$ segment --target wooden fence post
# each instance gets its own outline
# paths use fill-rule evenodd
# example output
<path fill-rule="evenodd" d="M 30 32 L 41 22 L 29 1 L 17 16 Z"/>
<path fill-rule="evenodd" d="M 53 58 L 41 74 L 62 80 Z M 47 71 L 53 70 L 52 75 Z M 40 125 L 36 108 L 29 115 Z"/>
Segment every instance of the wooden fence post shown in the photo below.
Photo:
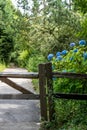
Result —
<path fill-rule="evenodd" d="M 44 72 L 46 72 L 45 68 L 45 64 L 39 64 L 39 86 L 40 96 L 40 100 L 41 114 L 41 119 L 42 119 L 47 121 L 48 120 L 47 111 L 47 104 L 46 91 L 46 73 Z"/>
<path fill-rule="evenodd" d="M 46 65 L 46 69 L 47 83 L 48 97 L 48 102 L 49 116 L 49 121 L 52 121 L 54 118 L 54 111 L 55 113 L 54 108 L 53 94 L 53 86 L 52 73 L 52 64 L 51 63 L 47 63 Z"/>

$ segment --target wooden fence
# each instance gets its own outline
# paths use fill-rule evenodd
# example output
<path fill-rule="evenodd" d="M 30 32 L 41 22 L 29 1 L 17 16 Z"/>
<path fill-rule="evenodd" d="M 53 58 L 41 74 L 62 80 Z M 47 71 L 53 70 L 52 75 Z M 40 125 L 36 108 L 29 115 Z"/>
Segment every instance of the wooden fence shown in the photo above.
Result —
<path fill-rule="evenodd" d="M 87 100 L 87 94 L 82 94 L 72 93 L 68 94 L 64 93 L 54 93 L 53 90 L 53 78 L 69 78 L 73 80 L 75 79 L 79 79 L 84 80 L 82 79 L 87 79 L 87 74 L 83 74 L 73 73 L 59 72 L 52 72 L 52 64 L 50 63 L 48 63 L 44 66 L 46 66 L 46 72 L 45 70 L 46 74 L 47 82 L 47 86 L 48 94 L 47 92 L 48 100 L 48 111 L 49 115 L 48 113 L 49 117 L 48 115 L 48 120 L 50 120 L 50 121 L 54 119 L 54 112 L 55 114 L 54 107 L 54 98 L 59 99 L 66 99 L 81 100 Z"/>
<path fill-rule="evenodd" d="M 41 117 L 41 119 L 48 120 L 50 121 L 53 120 L 55 111 L 54 110 L 54 98 L 72 99 L 77 100 L 87 100 L 87 96 L 86 94 L 82 95 L 84 94 L 70 94 L 54 93 L 53 90 L 53 78 L 70 78 L 75 79 L 73 78 L 77 79 L 75 78 L 82 79 L 87 79 L 87 75 L 85 74 L 66 73 L 64 72 L 65 73 L 56 72 L 52 72 L 52 64 L 50 63 L 47 63 L 43 64 L 39 64 L 38 73 L 31 72 L 30 74 L 30 72 L 24 73 L 4 73 L 6 72 L 0 73 L 0 80 L 5 83 L 9 85 L 22 93 L 23 94 L 0 94 L 0 99 L 14 99 L 23 100 L 21 99 L 30 100 L 40 100 Z M 19 85 L 15 83 L 11 80 L 8 78 L 20 78 L 35 79 L 39 79 L 39 94 L 35 94 Z"/>
<path fill-rule="evenodd" d="M 40 64 L 38 70 L 39 68 L 39 72 L 38 73 L 32 72 L 18 73 L 16 72 L 14 73 L 0 72 L 0 80 L 5 83 L 9 85 L 11 87 L 21 92 L 21 94 L 0 94 L 0 99 L 4 99 L 2 100 L 7 99 L 5 100 L 10 99 L 12 100 L 13 99 L 20 100 L 24 99 L 27 100 L 40 100 L 41 117 L 41 119 L 48 120 L 48 113 L 47 115 L 48 111 L 47 98 L 47 94 L 46 90 L 47 92 L 46 77 L 46 64 Z M 27 89 L 19 85 L 13 81 L 12 82 L 11 78 L 16 78 L 31 79 L 39 79 L 39 92 L 41 93 L 37 94 L 33 93 Z"/>

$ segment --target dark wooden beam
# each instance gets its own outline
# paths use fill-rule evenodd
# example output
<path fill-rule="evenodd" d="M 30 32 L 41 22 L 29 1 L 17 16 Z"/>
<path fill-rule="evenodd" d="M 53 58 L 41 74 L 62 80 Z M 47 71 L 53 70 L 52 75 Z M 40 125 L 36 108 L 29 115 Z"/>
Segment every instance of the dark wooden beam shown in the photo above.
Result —
<path fill-rule="evenodd" d="M 87 94 L 71 94 L 73 93 L 69 94 L 57 93 L 56 93 L 52 95 L 56 98 L 64 99 L 68 99 L 81 100 L 87 100 Z"/>
<path fill-rule="evenodd" d="M 23 93 L 24 94 L 33 94 L 33 93 L 26 89 L 15 83 L 9 79 L 7 78 L 0 78 L 1 81 L 7 84 L 11 87 Z"/>
<path fill-rule="evenodd" d="M 3 78 L 5 77 L 6 79 L 6 77 L 11 78 L 23 78 L 36 79 L 39 77 L 39 74 L 34 72 L 30 72 L 22 73 L 24 72 L 20 73 L 16 73 L 15 71 L 15 73 L 1 72 L 0 73 L 0 78 L 4 77 Z"/>
<path fill-rule="evenodd" d="M 29 94 L 0 94 L 0 99 L 7 99 L 5 100 L 11 99 L 22 100 L 26 99 L 25 100 L 27 99 L 28 100 L 36 100 L 40 99 L 40 96 L 39 95 Z"/>
<path fill-rule="evenodd" d="M 41 117 L 42 119 L 47 121 L 48 120 L 47 109 L 47 101 L 46 97 L 47 99 L 46 94 L 46 79 L 45 68 L 45 64 L 39 64 L 39 85 L 40 97 L 40 101 L 41 113 Z"/>
<path fill-rule="evenodd" d="M 87 74 L 72 73 L 62 72 L 52 72 L 53 76 L 53 77 L 62 78 L 68 78 L 81 79 L 87 79 Z"/>
<path fill-rule="evenodd" d="M 52 73 L 52 63 L 46 63 L 46 70 L 47 84 L 47 90 L 48 94 L 47 92 L 48 96 L 48 109 L 49 115 L 48 113 L 49 117 L 50 122 L 51 121 L 55 119 L 54 115 L 55 111 L 54 109 L 54 105 L 53 94 L 52 96 L 53 92 L 53 86 Z"/>

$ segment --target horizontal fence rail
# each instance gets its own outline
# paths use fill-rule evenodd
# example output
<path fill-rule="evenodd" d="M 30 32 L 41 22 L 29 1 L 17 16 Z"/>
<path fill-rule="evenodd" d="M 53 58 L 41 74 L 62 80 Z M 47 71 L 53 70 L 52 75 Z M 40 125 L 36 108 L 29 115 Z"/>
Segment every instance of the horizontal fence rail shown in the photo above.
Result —
<path fill-rule="evenodd" d="M 40 95 L 36 94 L 0 94 L 0 99 L 4 99 L 8 100 L 11 99 L 22 100 L 26 99 L 27 100 L 36 100 L 40 99 Z"/>
<path fill-rule="evenodd" d="M 87 94 L 71 94 L 73 93 L 69 94 L 57 93 L 56 93 L 52 95 L 56 98 L 67 99 L 80 100 L 87 100 Z"/>
<path fill-rule="evenodd" d="M 83 74 L 73 73 L 68 72 L 70 73 L 64 72 L 52 72 L 53 78 L 68 78 L 81 79 L 87 79 L 87 74 Z"/>
<path fill-rule="evenodd" d="M 30 72 L 22 73 L 11 73 L 4 72 L 0 73 L 0 78 L 5 78 L 3 77 L 7 78 L 5 77 L 10 78 L 24 78 L 35 79 L 39 78 L 39 74 L 34 72 Z"/>
<path fill-rule="evenodd" d="M 69 72 L 52 72 L 53 79 L 54 78 L 65 78 L 78 79 L 83 79 L 81 80 L 86 79 L 87 79 L 87 74 L 71 73 Z M 67 99 L 80 100 L 87 100 L 87 94 L 82 94 L 72 93 L 68 94 L 62 93 L 53 93 L 53 96 L 56 98 Z"/>

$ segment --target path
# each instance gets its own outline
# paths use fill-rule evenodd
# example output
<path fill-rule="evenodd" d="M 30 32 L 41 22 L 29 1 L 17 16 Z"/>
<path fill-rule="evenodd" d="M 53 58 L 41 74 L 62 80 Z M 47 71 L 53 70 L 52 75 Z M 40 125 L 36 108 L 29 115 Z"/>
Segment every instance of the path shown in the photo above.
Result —
<path fill-rule="evenodd" d="M 39 101 L 35 100 L 0 100 L 0 130 L 39 130 L 40 113 L 39 106 Z M 34 92 L 32 85 L 31 79 L 13 78 L 11 79 L 10 77 L 10 79 L 30 90 Z M 6 94 L 10 93 L 8 94 L 14 93 L 12 94 L 20 93 L 19 91 L 15 90 L 4 83 L 0 81 L 0 94 L 4 93 Z M 5 69 L 5 72 L 25 72 L 28 70 L 17 68 L 13 68 L 15 69 Z"/>

